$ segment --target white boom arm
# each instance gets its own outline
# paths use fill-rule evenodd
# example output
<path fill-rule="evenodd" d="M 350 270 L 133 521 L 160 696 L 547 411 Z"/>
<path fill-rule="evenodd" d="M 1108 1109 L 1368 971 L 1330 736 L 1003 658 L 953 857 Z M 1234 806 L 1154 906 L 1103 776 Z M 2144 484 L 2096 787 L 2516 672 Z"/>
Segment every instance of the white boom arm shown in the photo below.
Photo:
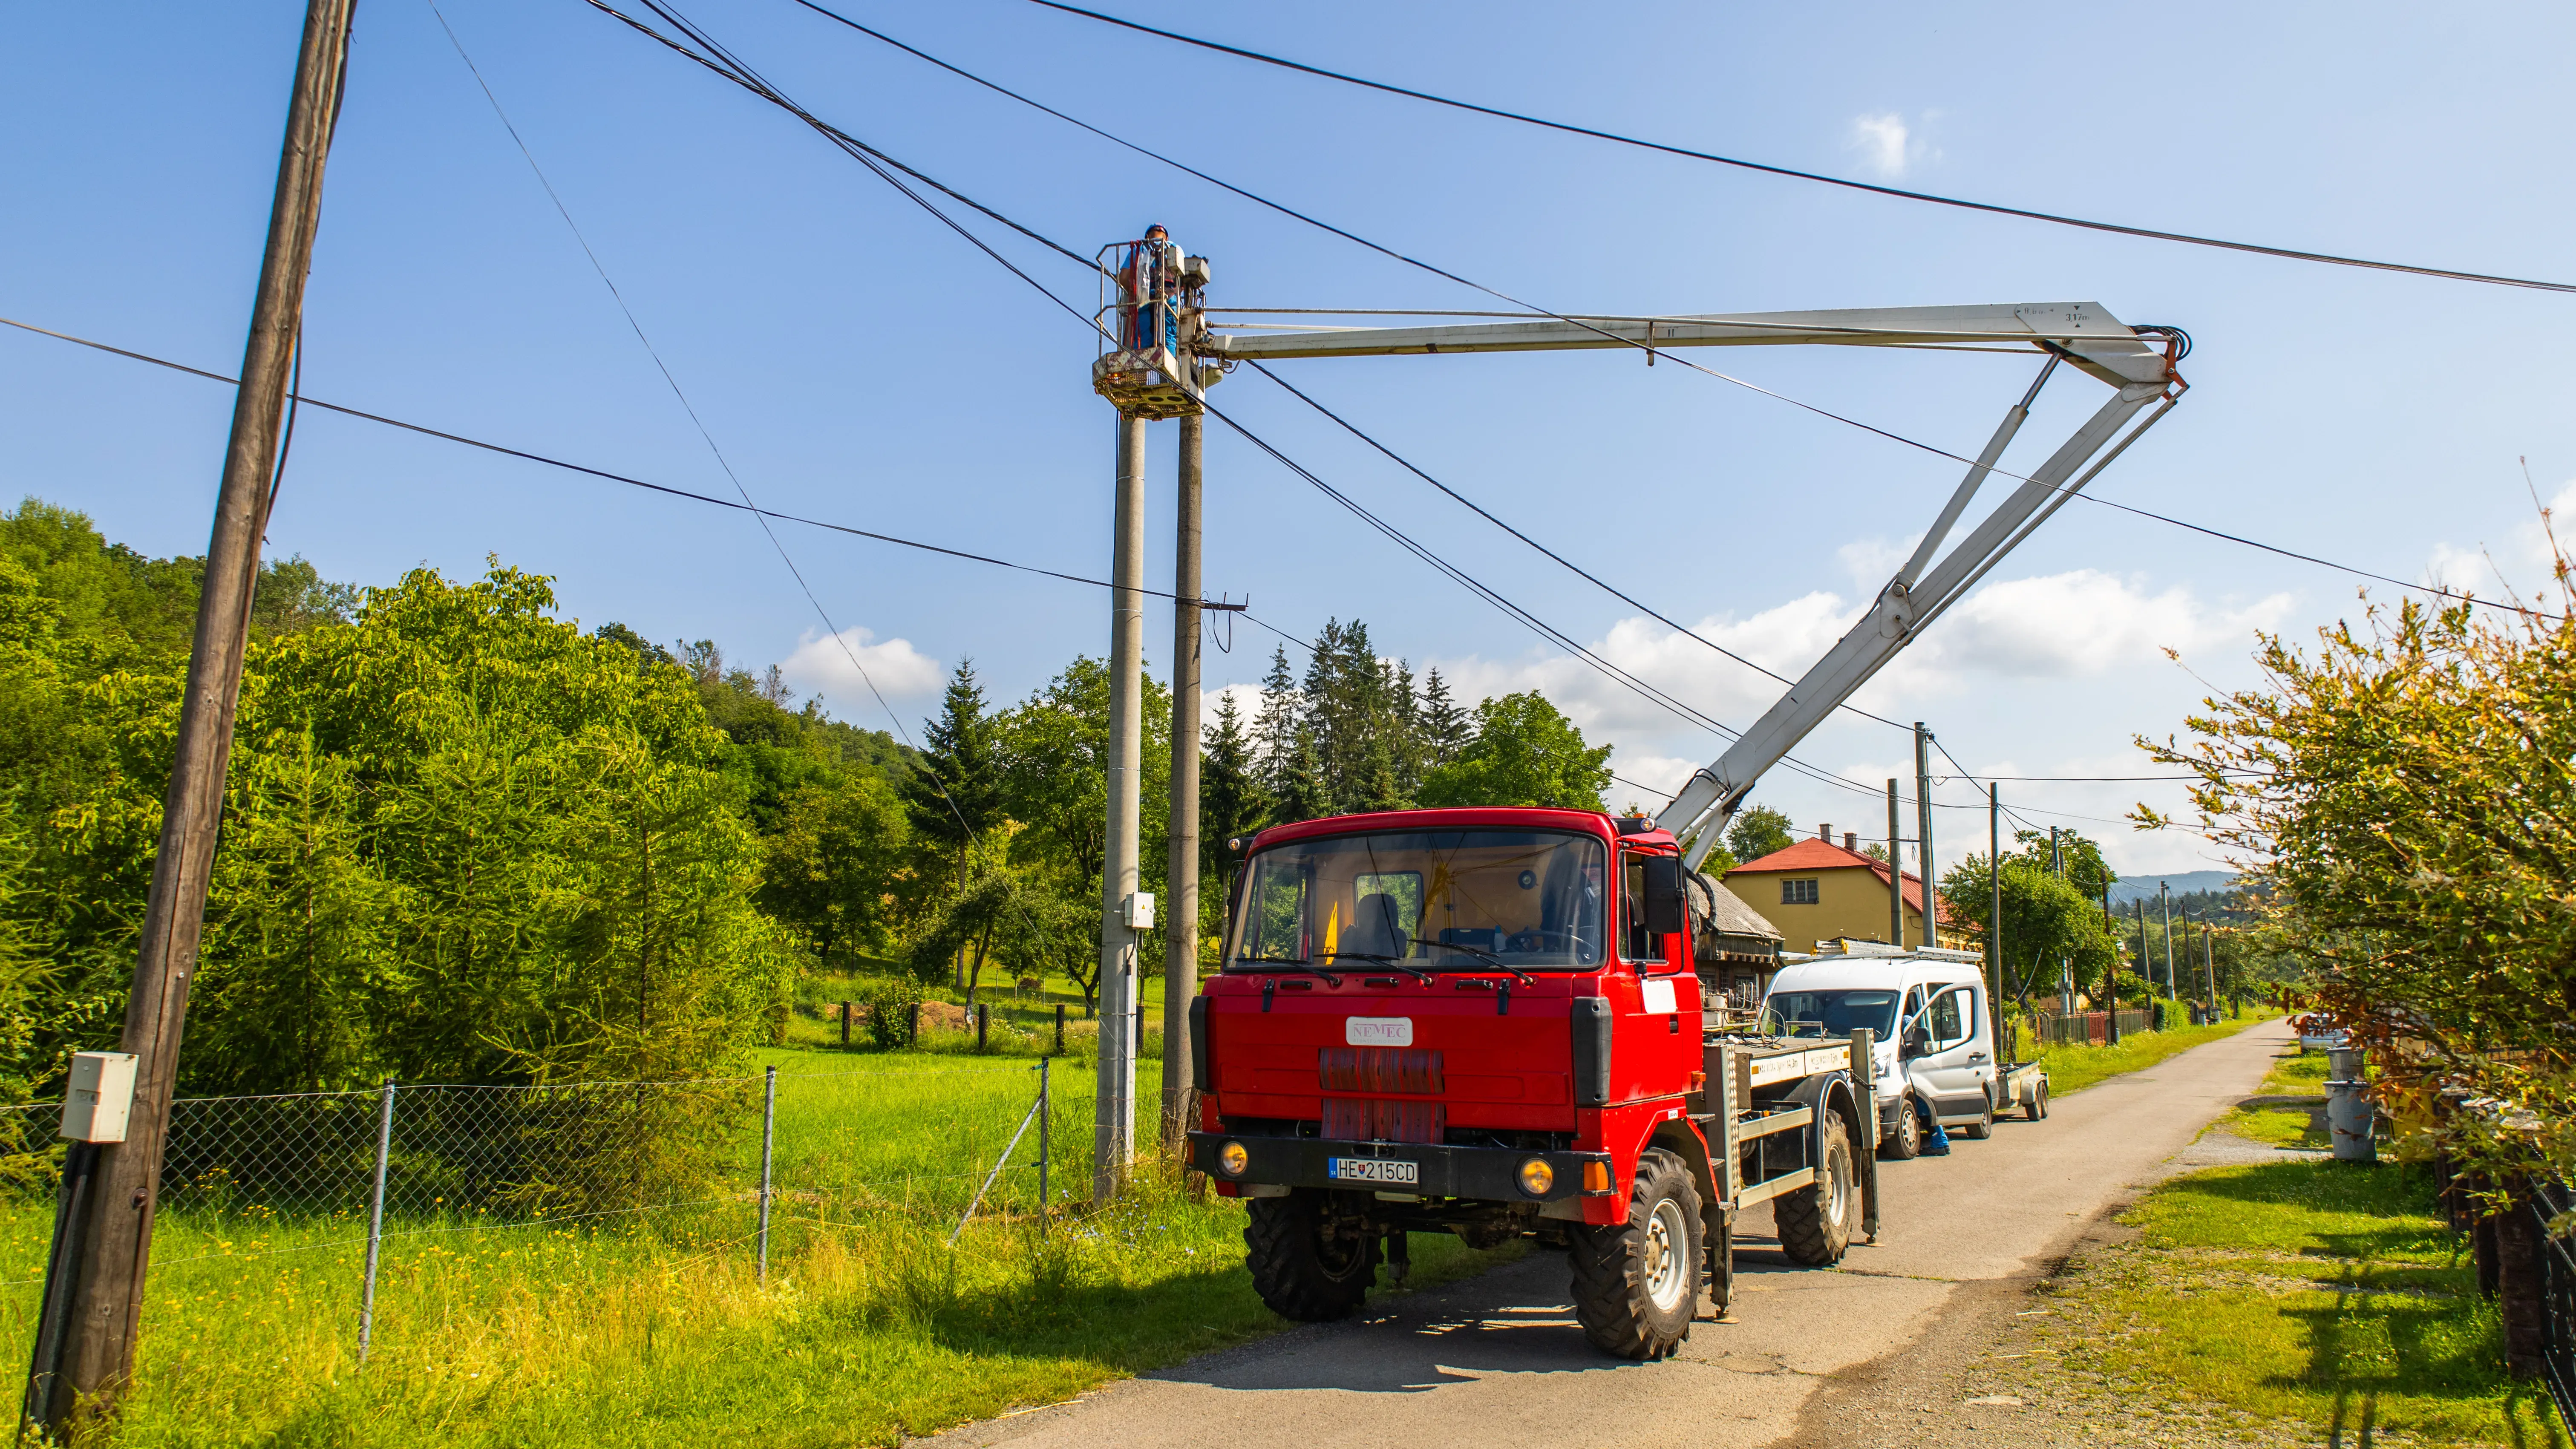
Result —
<path fill-rule="evenodd" d="M 1656 822 L 1679 837 L 1696 835 L 1687 860 L 1695 867 L 1716 844 L 1743 799 L 1765 773 L 2178 400 L 2185 385 L 2174 371 L 2176 347 L 2163 339 L 2150 341 L 2093 302 L 1645 318 L 1577 317 L 1486 325 L 1337 329 L 1242 335 L 1213 332 L 1201 346 L 1210 356 L 1248 359 L 1606 348 L 1663 349 L 1700 346 L 1831 345 L 1988 349 L 2009 345 L 2044 352 L 2051 360 L 2002 422 L 1916 549 L 1853 628 L 1714 763 L 1694 774 Z M 2112 386 L 2114 395 L 1991 513 L 1935 564 L 1933 557 L 2023 423 L 2041 386 L 2061 360 Z"/>

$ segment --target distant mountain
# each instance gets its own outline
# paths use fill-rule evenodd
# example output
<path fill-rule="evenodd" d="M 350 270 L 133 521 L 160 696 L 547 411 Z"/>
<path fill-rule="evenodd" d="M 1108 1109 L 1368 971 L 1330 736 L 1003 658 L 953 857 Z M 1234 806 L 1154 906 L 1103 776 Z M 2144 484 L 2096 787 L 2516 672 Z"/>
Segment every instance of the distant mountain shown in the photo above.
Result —
<path fill-rule="evenodd" d="M 2141 898 L 2154 901 L 2161 883 L 2177 896 L 2195 891 L 2224 891 L 2232 888 L 2237 878 L 2235 872 L 2223 870 L 2202 870 L 2155 876 L 2124 877 L 2112 885 L 2109 895 L 2114 906 L 2122 906 Z"/>

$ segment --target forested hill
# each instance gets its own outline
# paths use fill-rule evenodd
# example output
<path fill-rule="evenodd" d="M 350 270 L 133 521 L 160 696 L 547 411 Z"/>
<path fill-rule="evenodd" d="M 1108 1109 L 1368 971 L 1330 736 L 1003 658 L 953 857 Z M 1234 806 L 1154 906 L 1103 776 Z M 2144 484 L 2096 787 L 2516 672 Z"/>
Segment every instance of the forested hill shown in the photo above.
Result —
<path fill-rule="evenodd" d="M 784 1026 L 798 972 L 873 975 L 896 993 L 949 982 L 968 996 L 984 970 L 1066 977 L 1087 996 L 1096 989 L 1109 730 L 1109 667 L 1082 655 L 1020 701 L 992 704 L 963 660 L 913 749 L 796 700 L 775 669 L 737 668 L 711 640 L 661 646 L 619 622 L 588 630 L 561 616 L 548 579 L 501 564 L 466 582 L 423 568 L 367 588 L 329 582 L 293 557 L 263 567 L 180 1070 L 185 1093 L 353 1089 L 392 1078 L 466 1083 L 673 1078 L 727 1069 Z M 31 499 L 0 518 L 0 1102 L 54 1091 L 68 1053 L 116 1041 L 152 867 L 202 569 L 195 559 L 153 559 L 104 540 L 82 515 Z M 1461 705 L 1439 675 L 1380 657 L 1355 619 L 1326 624 L 1299 679 L 1278 651 L 1253 718 L 1222 702 L 1204 747 L 1202 938 L 1218 929 L 1225 841 L 1272 823 L 1421 804 L 1600 807 L 1610 756 L 1535 691 Z M 1140 778 L 1145 860 L 1163 860 L 1171 753 L 1169 692 L 1146 679 Z M 1146 937 L 1144 969 L 1160 971 L 1163 935 Z"/>

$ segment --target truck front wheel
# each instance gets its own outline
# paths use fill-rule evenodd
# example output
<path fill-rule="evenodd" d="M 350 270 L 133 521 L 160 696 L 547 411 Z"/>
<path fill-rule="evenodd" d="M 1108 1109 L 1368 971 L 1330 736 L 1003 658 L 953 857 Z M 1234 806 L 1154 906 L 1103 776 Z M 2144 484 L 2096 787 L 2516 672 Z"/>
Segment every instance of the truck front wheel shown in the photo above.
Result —
<path fill-rule="evenodd" d="M 1301 1188 L 1286 1196 L 1251 1199 L 1244 1234 L 1247 1266 L 1258 1296 L 1276 1313 L 1295 1322 L 1325 1322 L 1346 1318 L 1361 1305 L 1374 1279 L 1379 1243 L 1355 1225 L 1343 1229 L 1323 1192 Z"/>
<path fill-rule="evenodd" d="M 1569 1253 L 1575 1314 L 1592 1343 L 1607 1353 L 1630 1359 L 1655 1360 L 1668 1356 L 1688 1335 L 1697 1306 L 1704 1252 L 1701 1202 L 1688 1169 L 1679 1157 L 1665 1150 L 1647 1150 L 1640 1157 L 1625 1223 L 1573 1228 Z"/>
<path fill-rule="evenodd" d="M 1782 1249 L 1791 1260 L 1805 1266 L 1826 1266 L 1842 1258 L 1850 1240 L 1855 1176 L 1852 1154 L 1844 1121 L 1838 1111 L 1826 1109 L 1823 1120 L 1824 1148 L 1811 1186 L 1786 1192 L 1772 1200 L 1775 1230 Z"/>

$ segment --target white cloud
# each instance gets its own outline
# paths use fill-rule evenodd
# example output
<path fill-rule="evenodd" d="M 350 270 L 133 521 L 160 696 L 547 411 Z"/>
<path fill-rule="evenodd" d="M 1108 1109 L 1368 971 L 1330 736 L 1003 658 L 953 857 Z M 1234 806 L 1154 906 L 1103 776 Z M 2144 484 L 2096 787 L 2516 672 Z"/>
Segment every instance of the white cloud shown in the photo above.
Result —
<path fill-rule="evenodd" d="M 1865 164 L 1886 180 L 1903 177 L 1914 165 L 1941 156 L 1898 112 L 1860 114 L 1850 122 L 1847 145 L 1861 154 Z M 1936 113 L 1926 113 L 1921 119 L 1928 122 Z"/>
<path fill-rule="evenodd" d="M 836 637 L 808 631 L 780 668 L 786 679 L 807 694 L 820 695 L 841 705 L 844 714 L 873 701 L 868 682 L 889 699 L 926 696 L 940 690 L 946 673 L 938 661 L 918 652 L 908 640 L 897 638 L 878 643 L 871 629 L 851 626 Z"/>
<path fill-rule="evenodd" d="M 2117 665 L 2143 662 L 2168 646 L 2187 654 L 2205 646 L 2243 641 L 2255 630 L 2275 628 L 2292 603 L 2288 594 L 2273 594 L 2242 608 L 2211 607 L 2179 585 L 2151 595 L 2139 584 L 2091 568 L 1989 584 L 1969 596 L 1934 626 L 1924 642 L 1933 646 L 1930 661 L 1953 672 L 1964 670 L 2024 679 L 2098 675 Z"/>

